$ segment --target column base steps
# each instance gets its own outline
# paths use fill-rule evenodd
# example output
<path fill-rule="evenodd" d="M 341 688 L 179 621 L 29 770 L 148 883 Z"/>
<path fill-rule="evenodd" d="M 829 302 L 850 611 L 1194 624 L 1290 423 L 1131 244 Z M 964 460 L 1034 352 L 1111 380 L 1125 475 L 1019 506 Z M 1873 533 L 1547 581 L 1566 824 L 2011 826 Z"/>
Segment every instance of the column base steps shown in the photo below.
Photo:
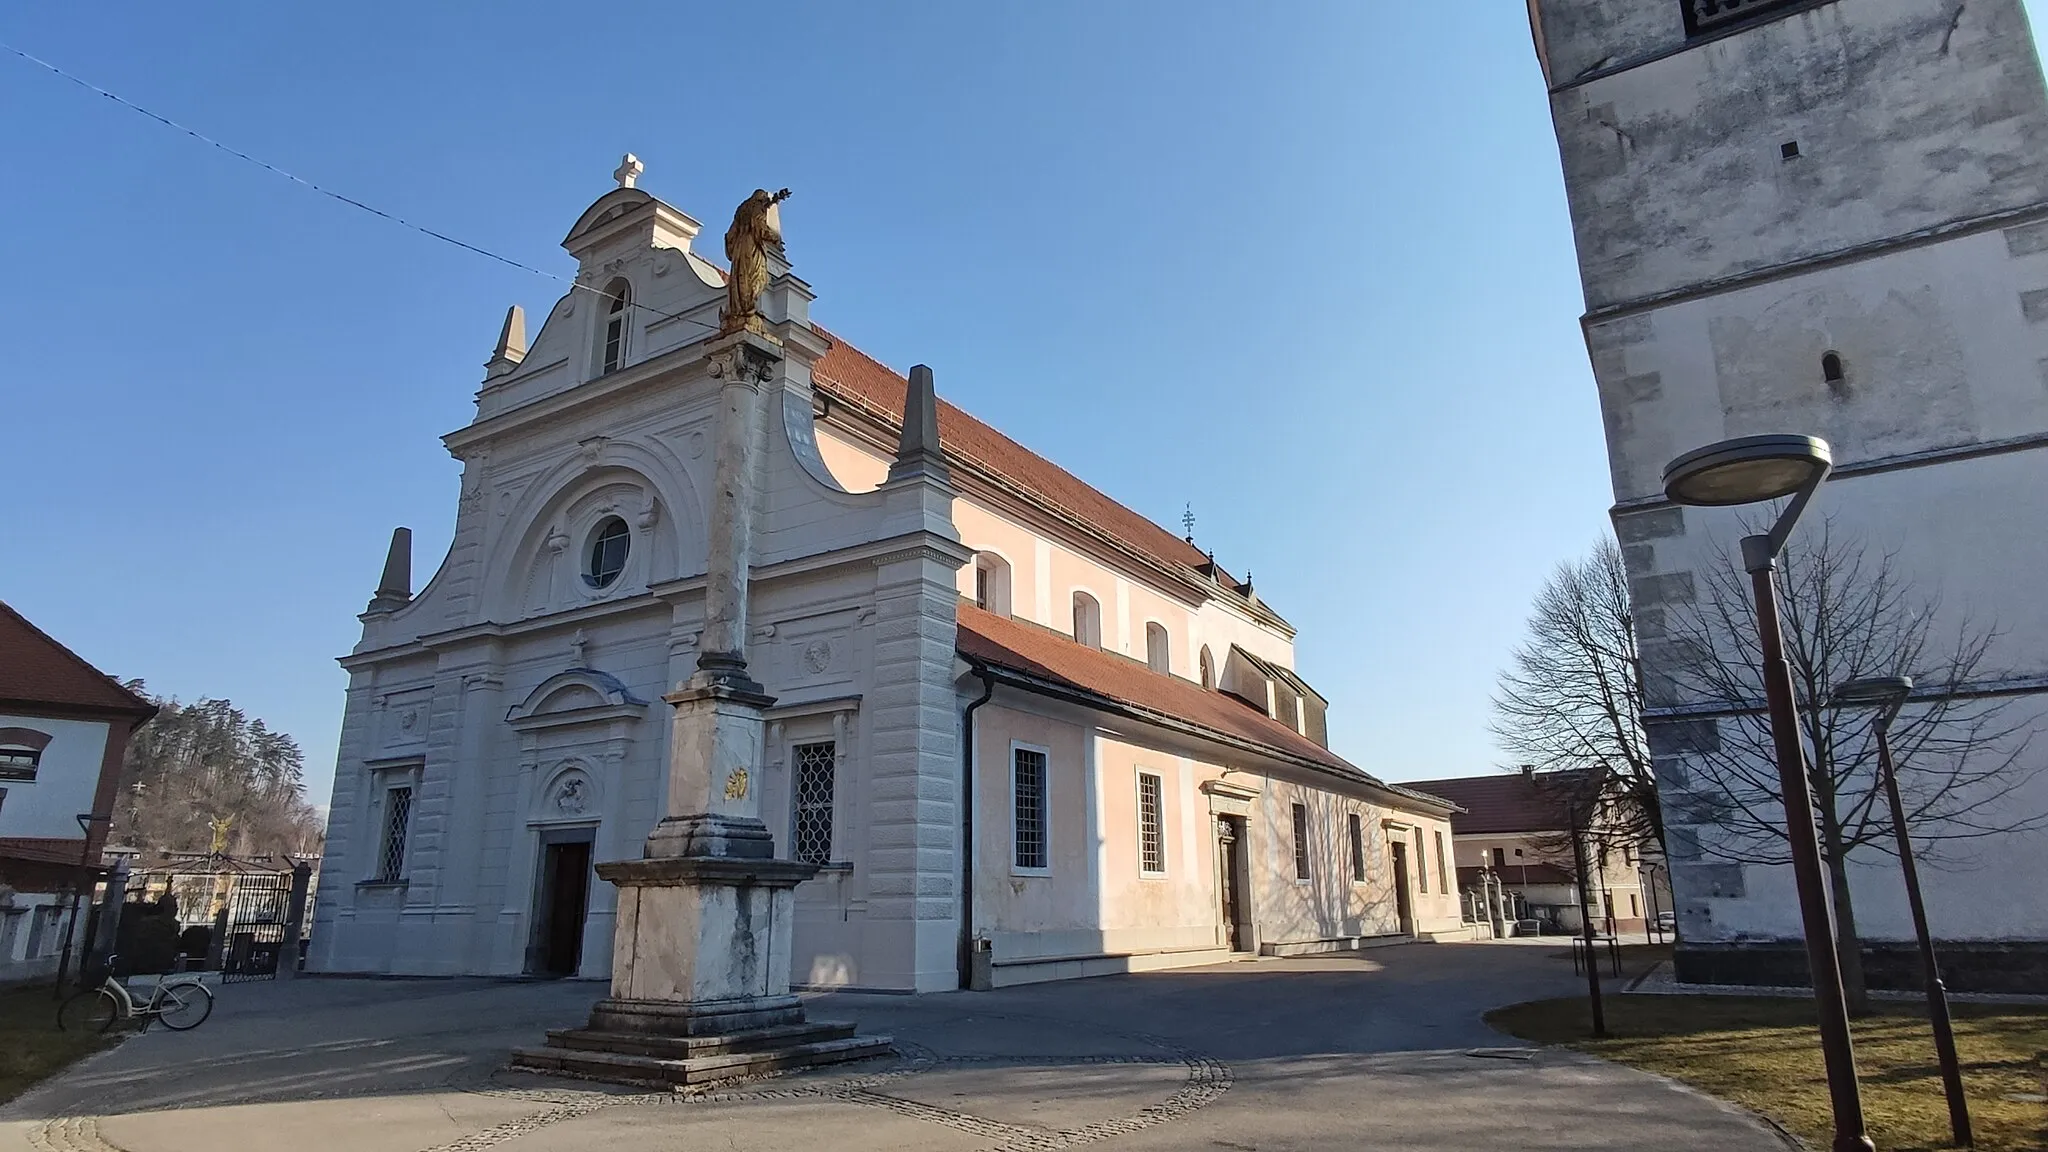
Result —
<path fill-rule="evenodd" d="M 852 1023 L 819 1022 L 776 1026 L 711 1035 L 683 1036 L 595 1030 L 586 1028 L 549 1030 L 545 1047 L 514 1049 L 510 1066 L 521 1070 L 657 1088 L 677 1089 L 883 1055 L 891 1051 L 891 1036 L 857 1035 Z"/>

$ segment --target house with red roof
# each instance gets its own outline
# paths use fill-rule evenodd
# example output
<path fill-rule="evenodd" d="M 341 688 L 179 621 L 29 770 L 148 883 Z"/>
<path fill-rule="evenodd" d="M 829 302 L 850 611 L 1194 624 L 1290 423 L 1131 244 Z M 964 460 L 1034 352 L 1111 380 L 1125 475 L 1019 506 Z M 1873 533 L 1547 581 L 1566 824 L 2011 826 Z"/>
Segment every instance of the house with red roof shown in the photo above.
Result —
<path fill-rule="evenodd" d="M 109 823 L 121 765 L 131 734 L 155 714 L 156 708 L 92 666 L 4 603 L 0 603 L 0 982 L 45 976 L 55 971 L 66 944 L 76 931 L 73 897 L 99 876 L 99 854 Z"/>
<path fill-rule="evenodd" d="M 786 956 L 792 985 L 923 991 L 1205 963 L 1240 954 L 1314 952 L 1463 931 L 1452 873 L 1449 801 L 1390 783 L 1328 746 L 1327 701 L 1294 666 L 1294 626 L 1213 557 L 941 398 L 928 368 L 899 374 L 809 318 L 813 289 L 777 256 L 758 304 L 759 359 L 745 373 L 719 342 L 726 275 L 694 250 L 700 224 L 640 188 L 631 162 L 563 240 L 579 271 L 529 343 L 524 310 L 512 308 L 486 363 L 473 421 L 443 439 L 463 465 L 451 549 L 422 588 L 413 587 L 409 532 L 396 532 L 353 653 L 309 966 L 323 971 L 604 977 L 631 921 L 594 865 L 655 854 L 650 837 L 688 771 L 669 696 L 707 660 L 740 664 L 768 697 L 752 770 L 725 779 L 722 800 L 763 823 L 777 855 L 817 869 L 796 888 Z M 739 591 L 710 551 L 746 523 Z M 706 613 L 713 584 L 745 626 Z"/>
<path fill-rule="evenodd" d="M 1496 883 L 1513 901 L 1507 918 L 1539 921 L 1546 930 L 1575 933 L 1582 929 L 1585 904 L 1590 900 L 1596 929 L 1606 933 L 1642 931 L 1658 913 L 1673 914 L 1668 875 L 1657 843 L 1639 838 L 1638 822 L 1618 818 L 1613 805 L 1627 802 L 1617 797 L 1603 802 L 1584 771 L 1537 772 L 1525 766 L 1522 770 L 1466 777 L 1406 782 L 1407 786 L 1450 800 L 1461 809 L 1452 815 L 1458 888 L 1467 896 L 1468 915 L 1486 920 L 1486 884 Z M 1583 814 L 1587 898 L 1582 900 L 1573 838 L 1574 810 Z"/>

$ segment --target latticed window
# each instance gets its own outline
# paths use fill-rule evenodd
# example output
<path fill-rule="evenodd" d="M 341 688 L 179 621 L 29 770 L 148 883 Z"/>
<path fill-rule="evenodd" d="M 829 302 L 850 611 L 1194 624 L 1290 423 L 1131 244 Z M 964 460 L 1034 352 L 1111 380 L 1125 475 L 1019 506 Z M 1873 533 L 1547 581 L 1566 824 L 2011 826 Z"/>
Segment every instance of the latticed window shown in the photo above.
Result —
<path fill-rule="evenodd" d="M 1019 747 L 1014 753 L 1013 780 L 1014 866 L 1020 868 L 1041 869 L 1048 867 L 1047 833 L 1047 760 L 1044 752 Z"/>
<path fill-rule="evenodd" d="M 1686 29 L 1689 35 L 1700 35 L 1743 22 L 1776 9 L 1786 8 L 1802 0 L 1682 0 Z"/>
<path fill-rule="evenodd" d="M 834 792 L 836 769 L 836 745 L 833 740 L 795 745 L 792 753 L 794 790 L 793 847 L 795 860 L 823 866 L 831 862 Z"/>
<path fill-rule="evenodd" d="M 1352 812 L 1348 817 L 1349 841 L 1352 877 L 1354 881 L 1363 882 L 1366 878 L 1363 828 L 1360 815 Z"/>
<path fill-rule="evenodd" d="M 1303 880 L 1310 879 L 1310 860 L 1308 840 L 1308 810 L 1304 804 L 1296 803 L 1292 805 L 1293 850 L 1296 877 Z"/>
<path fill-rule="evenodd" d="M 386 793 L 383 832 L 376 879 L 383 881 L 395 881 L 402 877 L 413 790 L 409 785 L 389 788 Z"/>
<path fill-rule="evenodd" d="M 1166 869 L 1163 834 L 1163 803 L 1161 778 L 1156 774 L 1140 773 L 1138 777 L 1138 804 L 1140 857 L 1141 871 L 1149 873 L 1164 873 Z"/>

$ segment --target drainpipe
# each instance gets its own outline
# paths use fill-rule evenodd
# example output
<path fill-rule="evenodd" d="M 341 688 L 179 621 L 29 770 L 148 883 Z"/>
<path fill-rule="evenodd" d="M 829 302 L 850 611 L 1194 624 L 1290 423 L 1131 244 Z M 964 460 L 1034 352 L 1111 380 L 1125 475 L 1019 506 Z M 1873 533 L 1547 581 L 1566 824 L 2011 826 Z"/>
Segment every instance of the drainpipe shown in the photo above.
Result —
<path fill-rule="evenodd" d="M 972 985 L 973 922 L 976 860 L 974 819 L 975 805 L 974 741 L 974 713 L 992 698 L 996 682 L 985 665 L 971 661 L 973 672 L 983 683 L 982 695 L 966 705 L 962 715 L 961 867 L 960 921 L 957 954 L 959 988 L 966 989 Z"/>

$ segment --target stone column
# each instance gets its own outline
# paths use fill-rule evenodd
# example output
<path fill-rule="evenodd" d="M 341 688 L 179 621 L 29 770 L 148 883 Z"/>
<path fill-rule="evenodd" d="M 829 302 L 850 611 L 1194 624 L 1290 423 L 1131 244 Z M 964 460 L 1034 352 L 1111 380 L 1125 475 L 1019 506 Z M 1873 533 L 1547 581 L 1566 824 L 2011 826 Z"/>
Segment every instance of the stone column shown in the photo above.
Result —
<path fill-rule="evenodd" d="M 706 671 L 727 681 L 745 681 L 745 645 L 749 615 L 749 579 L 753 518 L 757 500 L 758 462 L 756 443 L 762 388 L 781 355 L 780 347 L 767 338 L 746 331 L 723 339 L 709 355 L 711 376 L 721 384 L 709 530 L 704 630 L 698 664 L 700 679 Z"/>

